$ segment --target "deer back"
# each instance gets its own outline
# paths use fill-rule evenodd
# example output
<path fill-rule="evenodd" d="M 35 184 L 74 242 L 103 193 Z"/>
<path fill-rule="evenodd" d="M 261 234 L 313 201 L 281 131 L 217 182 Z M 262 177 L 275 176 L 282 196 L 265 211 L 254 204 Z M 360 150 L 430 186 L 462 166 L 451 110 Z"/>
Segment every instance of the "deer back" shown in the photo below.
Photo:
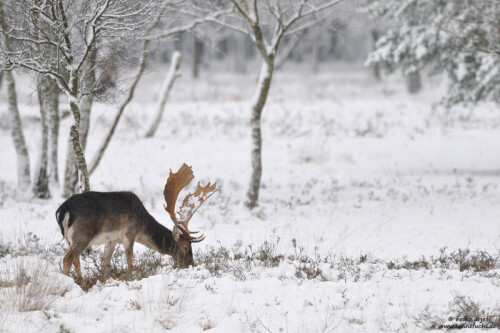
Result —
<path fill-rule="evenodd" d="M 106 240 L 101 238 L 117 238 L 118 241 L 126 234 L 133 238 L 145 231 L 152 222 L 157 223 L 154 219 L 147 211 L 141 201 L 134 193 L 128 192 L 85 192 L 87 193 L 76 194 L 72 196 L 63 203 L 56 212 L 56 218 L 63 235 L 70 243 L 89 240 L 90 244 L 101 244 Z"/>

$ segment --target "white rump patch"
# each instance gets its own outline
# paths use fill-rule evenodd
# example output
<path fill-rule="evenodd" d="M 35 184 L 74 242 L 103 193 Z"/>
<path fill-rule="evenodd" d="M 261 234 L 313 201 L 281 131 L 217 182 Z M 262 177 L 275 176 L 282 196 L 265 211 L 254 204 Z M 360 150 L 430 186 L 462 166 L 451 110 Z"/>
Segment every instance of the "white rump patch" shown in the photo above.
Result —
<path fill-rule="evenodd" d="M 64 232 L 63 238 L 67 238 L 68 231 L 68 225 L 70 217 L 70 213 L 68 212 L 66 212 L 64 218 L 63 222 L 62 220 L 62 224 Z"/>

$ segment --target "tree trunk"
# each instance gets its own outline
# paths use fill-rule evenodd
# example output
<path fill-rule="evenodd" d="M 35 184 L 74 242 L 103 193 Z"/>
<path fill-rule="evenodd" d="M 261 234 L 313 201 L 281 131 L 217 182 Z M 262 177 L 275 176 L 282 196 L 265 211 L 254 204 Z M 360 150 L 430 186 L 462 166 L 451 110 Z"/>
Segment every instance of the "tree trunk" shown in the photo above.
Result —
<path fill-rule="evenodd" d="M 194 38 L 194 44 L 193 61 L 192 74 L 193 78 L 198 78 L 199 76 L 199 69 L 202 57 L 203 51 L 203 43 L 196 38 Z"/>
<path fill-rule="evenodd" d="M 162 119 L 165 107 L 167 101 L 175 80 L 179 75 L 179 70 L 181 57 L 180 53 L 176 51 L 173 55 L 171 65 L 169 71 L 165 80 L 162 87 L 160 94 L 160 102 L 158 106 L 157 114 L 146 135 L 146 138 L 153 137 Z"/>
<path fill-rule="evenodd" d="M 108 146 L 126 107 L 130 102 L 134 96 L 135 90 L 146 68 L 148 52 L 149 40 L 145 40 L 143 44 L 142 54 L 137 74 L 136 75 L 134 81 L 129 89 L 128 96 L 120 106 L 117 114 L 109 132 L 93 160 L 91 164 L 89 174 L 93 173 L 99 164 Z"/>
<path fill-rule="evenodd" d="M 80 192 L 86 192 L 90 191 L 89 177 L 87 169 L 87 165 L 82 144 L 79 133 L 80 127 L 80 109 L 75 98 L 70 101 L 70 107 L 74 116 L 75 124 L 71 127 L 70 134 L 71 142 L 74 150 L 76 162 L 78 169 L 80 173 Z"/>
<path fill-rule="evenodd" d="M 252 134 L 252 151 L 251 156 L 252 172 L 249 189 L 247 195 L 248 200 L 246 204 L 248 208 L 255 208 L 258 204 L 259 192 L 262 173 L 262 147 L 261 120 L 262 112 L 270 89 L 274 66 L 274 59 L 271 55 L 268 60 L 263 62 L 260 73 L 258 86 L 253 99 L 252 104 L 251 126 Z"/>
<path fill-rule="evenodd" d="M 66 162 L 65 179 L 65 183 L 63 192 L 63 196 L 67 198 L 72 195 L 78 193 L 78 169 L 75 156 L 75 151 L 73 145 L 71 133 L 70 134 L 68 144 Z M 79 128 L 79 135 L 82 148 L 82 151 L 85 151 L 89 128 L 90 122 L 90 117 L 93 101 L 90 96 L 87 96 L 82 99 L 80 110 L 81 110 L 81 120 Z"/>
<path fill-rule="evenodd" d="M 373 77 L 374 77 L 376 81 L 381 81 L 381 73 L 380 66 L 379 62 L 376 62 L 373 66 L 372 64 L 372 69 Z M 373 29 L 371 30 L 371 34 L 372 40 L 373 50 L 375 50 L 377 42 L 380 36 L 380 34 L 378 30 L 377 29 Z"/>
<path fill-rule="evenodd" d="M 30 163 L 28 151 L 23 133 L 21 120 L 19 112 L 15 82 L 13 75 L 11 71 L 0 72 L 0 84 L 4 74 L 7 86 L 8 102 L 8 109 L 11 126 L 11 133 L 17 157 L 17 168 L 18 188 L 23 191 L 29 188 L 31 182 L 30 175 Z M 7 31 L 8 29 L 3 9 L 3 2 L 0 0 L 0 30 Z M 5 48 L 9 51 L 11 47 L 9 38 L 4 37 Z"/>
<path fill-rule="evenodd" d="M 49 147 L 50 154 L 49 161 L 49 173 L 50 181 L 55 184 L 59 184 L 58 157 L 58 149 L 59 127 L 59 90 L 56 84 L 51 79 L 52 83 L 50 88 L 51 90 L 51 97 L 49 101 L 52 105 L 48 108 L 49 114 Z"/>
<path fill-rule="evenodd" d="M 78 192 L 78 168 L 73 140 L 74 133 L 73 135 L 71 131 L 70 134 L 66 160 L 65 181 L 63 196 L 68 197 Z M 86 95 L 81 99 L 80 108 L 80 123 L 78 129 L 79 138 L 82 151 L 82 153 L 85 151 L 89 129 L 91 112 L 93 103 L 93 99 L 91 95 Z M 83 70 L 84 72 L 88 73 L 85 79 L 85 85 L 88 87 L 93 87 L 96 81 L 95 64 L 96 66 L 96 51 L 93 49 Z"/>
<path fill-rule="evenodd" d="M 2 85 L 3 79 L 3 72 L 0 72 L 0 90 Z"/>
<path fill-rule="evenodd" d="M 18 188 L 23 191 L 29 188 L 31 182 L 30 175 L 30 163 L 28 151 L 25 141 L 18 106 L 17 97 L 13 75 L 11 71 L 4 72 L 8 91 L 8 108 L 11 126 L 11 133 L 17 156 L 17 168 Z"/>
<path fill-rule="evenodd" d="M 420 73 L 418 70 L 408 74 L 406 78 L 407 89 L 408 93 L 412 94 L 416 94 L 419 93 L 422 88 Z"/>
<path fill-rule="evenodd" d="M 52 89 L 53 81 L 48 77 L 44 76 L 39 78 L 38 85 L 38 92 L 41 120 L 41 135 L 38 162 L 34 181 L 33 192 L 36 198 L 49 198 L 50 194 L 48 185 L 49 181 L 48 174 L 48 150 L 49 124 L 49 114 L 53 112 L 48 110 L 54 106 L 52 99 L 53 99 L 52 93 L 54 90 Z"/>
<path fill-rule="evenodd" d="M 63 195 L 66 199 L 72 195 L 77 193 L 78 183 L 78 171 L 75 158 L 75 154 L 71 139 L 71 136 L 68 137 L 68 142 L 66 156 L 66 166 L 64 176 L 64 182 Z"/>

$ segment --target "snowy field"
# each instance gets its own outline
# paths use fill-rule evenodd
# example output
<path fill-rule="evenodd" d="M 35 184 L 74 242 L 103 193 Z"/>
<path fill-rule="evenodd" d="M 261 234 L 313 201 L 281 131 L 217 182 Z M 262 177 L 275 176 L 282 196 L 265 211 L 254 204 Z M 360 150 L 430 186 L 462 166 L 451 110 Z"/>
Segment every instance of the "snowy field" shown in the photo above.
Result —
<path fill-rule="evenodd" d="M 197 82 L 186 76 L 177 81 L 160 127 L 154 139 L 143 138 L 153 116 L 164 70 L 147 75 L 96 172 L 91 179 L 92 191 L 132 190 L 156 219 L 171 228 L 162 193 L 170 168 L 176 170 L 185 162 L 192 166 L 196 179 L 202 182 L 216 181 L 220 189 L 196 214 L 191 224 L 206 234 L 206 240 L 193 246 L 198 266 L 183 270 L 172 270 L 170 258 L 162 258 L 157 271 L 140 279 L 113 279 L 95 284 L 87 292 L 60 271 L 65 248 L 54 214 L 64 200 L 55 186 L 50 200 L 33 200 L 29 194 L 16 192 L 16 162 L 8 124 L 5 86 L 0 94 L 0 332 L 196 332 L 206 330 L 217 332 L 412 332 L 438 328 L 442 324 L 457 324 L 456 318 L 492 316 L 482 324 L 497 322 L 500 311 L 500 180 L 500 117 L 497 106 L 482 104 L 473 111 L 458 108 L 448 112 L 436 104 L 445 85 L 437 78 L 425 81 L 425 91 L 416 96 L 407 95 L 401 78 L 392 76 L 380 84 L 372 80 L 367 69 L 339 64 L 315 73 L 289 70 L 277 73 L 263 117 L 263 176 L 259 208 L 249 211 L 243 206 L 250 176 L 250 135 L 248 102 L 257 83 L 254 75 L 219 74 L 201 77 Z M 20 79 L 18 85 L 21 113 L 31 160 L 35 165 L 40 120 L 31 83 Z M 87 155 L 91 159 L 108 129 L 116 111 L 111 105 L 97 104 L 93 110 Z M 64 170 L 67 137 L 71 120 L 69 116 L 61 122 L 60 170 Z M 95 266 L 90 255 L 85 261 L 84 277 L 93 275 Z M 136 259 L 152 255 L 139 245 L 135 247 Z M 114 262 L 122 270 L 125 257 L 119 254 Z"/>

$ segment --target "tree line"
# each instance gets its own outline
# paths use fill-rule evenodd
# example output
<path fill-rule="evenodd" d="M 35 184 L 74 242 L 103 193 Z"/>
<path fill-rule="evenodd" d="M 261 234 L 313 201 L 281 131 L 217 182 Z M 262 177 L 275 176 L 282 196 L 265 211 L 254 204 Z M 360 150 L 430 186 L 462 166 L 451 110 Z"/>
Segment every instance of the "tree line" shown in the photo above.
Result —
<path fill-rule="evenodd" d="M 22 191 L 31 190 L 36 198 L 50 198 L 49 183 L 62 184 L 62 196 L 91 190 L 90 176 L 97 168 L 152 56 L 152 45 L 164 45 L 169 38 L 176 36 L 175 49 L 186 48 L 187 39 L 191 41 L 188 49 L 191 54 L 193 76 L 198 76 L 206 54 L 225 56 L 231 52 L 238 70 L 246 70 L 249 57 L 260 61 L 259 79 L 250 106 L 251 153 L 252 172 L 247 194 L 247 207 L 257 207 L 263 166 L 261 121 L 275 72 L 286 60 L 307 61 L 315 68 L 319 62 L 335 58 L 356 58 L 372 49 L 367 62 L 373 69 L 374 78 L 381 79 L 380 70 L 393 71 L 400 68 L 407 78 L 409 92 L 417 92 L 420 87 L 420 72 L 430 66 L 435 73 L 445 73 L 450 79 L 450 88 L 444 102 L 449 106 L 459 103 L 475 103 L 482 100 L 500 101 L 499 5 L 495 1 L 479 0 L 430 2 L 422 0 L 411 1 L 385 0 L 344 1 L 340 0 L 219 0 L 215 1 L 177 0 L 96 0 L 81 2 L 66 0 L 8 0 L 0 2 L 0 82 L 4 81 L 7 89 L 11 133 L 16 152 L 18 188 Z M 32 170 L 18 106 L 14 70 L 23 70 L 35 79 L 41 122 L 41 137 L 37 164 L 31 181 Z M 89 162 L 85 153 L 89 131 L 91 110 L 95 101 L 108 100 L 116 87 L 125 92 L 121 100 L 116 102 L 116 116 L 96 154 Z M 58 168 L 60 98 L 65 98 L 70 107 L 73 123 L 67 137 L 66 167 L 62 176 Z M 170 71 L 165 80 L 154 120 L 146 135 L 153 136 L 161 119 L 166 102 L 178 73 L 181 54 L 177 52 L 167 56 L 171 61 Z M 135 68 L 127 81 L 116 80 L 116 68 Z M 356 26 L 366 32 L 362 39 L 345 31 Z"/>

